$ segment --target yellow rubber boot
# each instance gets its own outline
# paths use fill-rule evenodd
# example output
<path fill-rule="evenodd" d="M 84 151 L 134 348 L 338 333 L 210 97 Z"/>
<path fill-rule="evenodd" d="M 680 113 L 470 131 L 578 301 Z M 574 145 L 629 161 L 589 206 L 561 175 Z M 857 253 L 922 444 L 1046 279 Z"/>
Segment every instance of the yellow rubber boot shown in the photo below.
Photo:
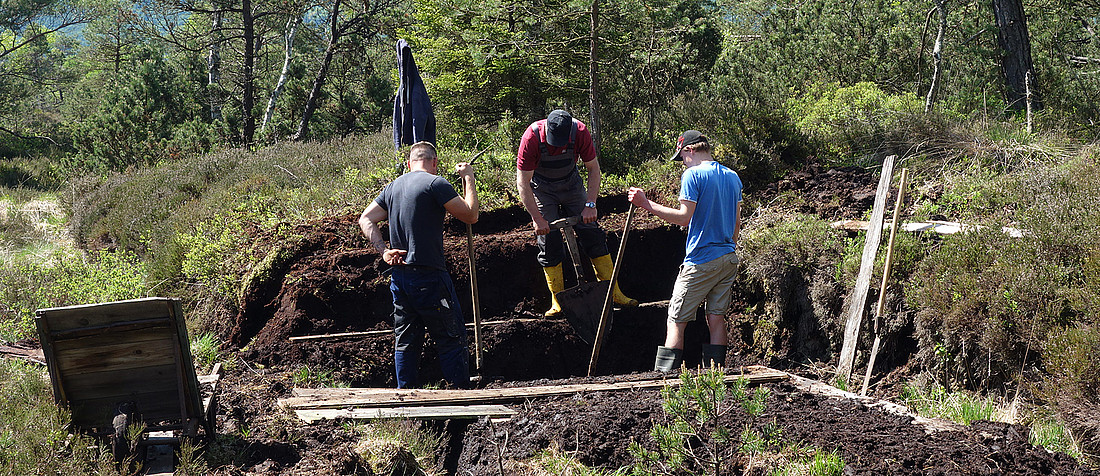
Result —
<path fill-rule="evenodd" d="M 560 304 L 556 298 L 556 294 L 564 290 L 564 282 L 562 264 L 543 268 L 547 283 L 550 291 L 552 304 L 551 308 L 543 314 L 547 317 L 553 317 L 559 315 L 561 312 Z"/>
<path fill-rule="evenodd" d="M 611 279 L 613 272 L 613 264 L 609 254 L 590 259 L 596 272 L 597 279 L 603 281 Z M 636 307 L 640 303 L 635 299 L 629 298 L 624 295 L 619 288 L 617 281 L 613 290 L 613 299 L 616 304 L 626 307 Z"/>

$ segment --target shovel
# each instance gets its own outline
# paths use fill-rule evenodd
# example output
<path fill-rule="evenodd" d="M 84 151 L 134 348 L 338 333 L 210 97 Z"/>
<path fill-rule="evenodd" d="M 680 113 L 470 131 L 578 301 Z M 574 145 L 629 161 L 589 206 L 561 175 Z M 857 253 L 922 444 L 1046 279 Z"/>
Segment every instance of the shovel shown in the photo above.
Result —
<path fill-rule="evenodd" d="M 558 302 L 566 319 L 580 338 L 588 344 L 592 344 L 596 337 L 605 297 L 610 285 L 610 281 L 597 281 L 590 268 L 583 265 L 580 252 L 573 227 L 581 222 L 580 216 L 575 216 L 556 220 L 550 223 L 551 229 L 560 229 L 576 270 L 578 285 L 556 293 Z"/>

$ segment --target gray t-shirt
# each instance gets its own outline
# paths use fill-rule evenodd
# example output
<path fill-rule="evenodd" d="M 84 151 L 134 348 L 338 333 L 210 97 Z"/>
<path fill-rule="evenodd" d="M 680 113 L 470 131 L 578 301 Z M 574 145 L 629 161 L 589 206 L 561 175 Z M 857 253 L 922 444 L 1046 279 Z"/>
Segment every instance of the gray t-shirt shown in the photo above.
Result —
<path fill-rule="evenodd" d="M 458 196 L 452 185 L 442 177 L 423 171 L 412 171 L 403 175 L 384 187 L 375 202 L 388 213 L 390 248 L 408 250 L 405 259 L 407 264 L 434 268 L 447 271 L 443 248 L 443 223 L 446 212 L 444 204 Z"/>

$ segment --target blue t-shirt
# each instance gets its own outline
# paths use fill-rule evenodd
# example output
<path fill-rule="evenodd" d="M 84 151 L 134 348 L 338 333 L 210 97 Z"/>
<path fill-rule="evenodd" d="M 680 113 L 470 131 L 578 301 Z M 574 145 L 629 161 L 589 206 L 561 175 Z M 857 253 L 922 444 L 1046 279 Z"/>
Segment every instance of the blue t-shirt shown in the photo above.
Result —
<path fill-rule="evenodd" d="M 443 224 L 446 212 L 444 204 L 458 196 L 452 185 L 442 177 L 418 170 L 406 173 L 384 187 L 375 202 L 388 213 L 390 248 L 408 250 L 405 259 L 407 264 L 435 268 L 443 271 L 447 270 L 443 247 Z"/>
<path fill-rule="evenodd" d="M 736 225 L 738 208 L 742 199 L 742 183 L 738 175 L 730 169 L 714 161 L 707 161 L 686 170 L 682 176 L 679 199 L 695 202 L 696 206 L 688 227 L 684 264 L 699 265 L 713 260 L 736 250 L 733 238 Z"/>

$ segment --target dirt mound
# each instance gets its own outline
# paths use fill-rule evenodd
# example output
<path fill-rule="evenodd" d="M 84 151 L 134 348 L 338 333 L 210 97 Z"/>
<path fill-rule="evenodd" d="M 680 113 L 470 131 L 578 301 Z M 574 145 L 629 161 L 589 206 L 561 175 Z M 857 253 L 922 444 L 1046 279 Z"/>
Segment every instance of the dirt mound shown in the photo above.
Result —
<path fill-rule="evenodd" d="M 1099 474 L 1080 467 L 1076 461 L 1063 454 L 1049 452 L 1029 444 L 1027 427 L 991 422 L 977 422 L 958 431 L 929 432 L 910 418 L 869 408 L 856 401 L 806 393 L 787 383 L 766 385 L 770 392 L 763 415 L 753 420 L 741 411 L 729 411 L 719 423 L 737 433 L 748 424 L 763 433 L 767 427 L 776 428 L 784 441 L 837 452 L 846 463 L 845 474 L 954 474 L 977 475 L 1010 474 L 1047 475 Z M 651 450 L 657 448 L 648 430 L 656 423 L 667 423 L 658 390 L 640 390 L 625 392 L 578 394 L 573 396 L 536 400 L 516 408 L 519 413 L 507 422 L 481 421 L 469 427 L 458 466 L 471 474 L 498 474 L 502 465 L 506 474 L 520 474 L 515 462 L 528 459 L 551 447 L 588 466 L 612 470 L 635 462 L 627 447 L 632 440 Z M 725 474 L 741 474 L 747 462 L 734 460 Z"/>
<path fill-rule="evenodd" d="M 798 199 L 787 204 L 799 212 L 818 216 L 827 220 L 862 219 L 865 213 L 873 207 L 879 176 L 878 170 L 859 167 L 825 168 L 814 163 L 804 170 L 790 173 L 784 179 L 764 187 L 754 198 L 755 202 L 767 204 L 786 194 L 797 194 Z"/>

